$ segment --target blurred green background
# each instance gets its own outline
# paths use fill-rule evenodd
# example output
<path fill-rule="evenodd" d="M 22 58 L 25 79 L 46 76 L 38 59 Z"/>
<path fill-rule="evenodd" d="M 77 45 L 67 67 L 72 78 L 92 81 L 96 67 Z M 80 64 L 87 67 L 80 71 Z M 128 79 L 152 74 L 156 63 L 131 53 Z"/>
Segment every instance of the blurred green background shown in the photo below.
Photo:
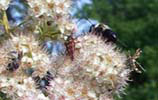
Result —
<path fill-rule="evenodd" d="M 117 38 L 128 46 L 124 49 L 133 51 L 140 47 L 143 52 L 139 60 L 140 64 L 147 70 L 141 74 L 133 73 L 131 77 L 132 81 L 134 82 L 129 82 L 129 85 L 125 92 L 127 94 L 125 95 L 121 95 L 122 98 L 116 98 L 116 100 L 158 100 L 158 47 L 158 0 L 92 0 L 92 4 L 88 4 L 84 5 L 82 10 L 75 15 L 79 18 L 88 17 L 88 18 L 97 20 L 100 22 L 108 24 L 113 30 L 117 32 Z"/>

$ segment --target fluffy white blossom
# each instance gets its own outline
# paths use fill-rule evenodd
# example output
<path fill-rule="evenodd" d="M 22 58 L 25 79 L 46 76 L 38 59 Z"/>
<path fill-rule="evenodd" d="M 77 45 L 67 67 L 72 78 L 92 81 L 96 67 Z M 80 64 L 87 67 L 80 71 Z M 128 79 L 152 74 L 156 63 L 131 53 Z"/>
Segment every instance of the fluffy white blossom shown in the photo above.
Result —
<path fill-rule="evenodd" d="M 0 0 L 0 10 L 6 10 L 8 7 L 11 0 Z"/>
<path fill-rule="evenodd" d="M 70 19 L 69 16 L 65 16 L 65 18 L 63 15 L 62 17 L 58 17 L 58 19 L 56 16 L 55 21 L 55 22 L 59 27 L 60 32 L 63 34 L 69 34 L 70 36 L 71 32 L 75 31 L 76 26 L 75 25 Z"/>
<path fill-rule="evenodd" d="M 112 96 L 109 96 L 114 93 L 118 94 L 123 91 L 124 87 L 127 85 L 128 77 L 130 70 L 129 66 L 126 65 L 127 58 L 125 54 L 118 49 L 116 47 L 114 44 L 106 43 L 100 37 L 93 35 L 89 34 L 82 37 L 79 37 L 76 41 L 76 49 L 74 53 L 74 60 L 70 59 L 69 55 L 64 57 L 65 58 L 61 59 L 62 64 L 60 63 L 61 64 L 52 65 L 58 69 L 58 75 L 64 79 L 62 80 L 71 80 L 71 84 L 69 88 L 71 88 L 74 93 L 71 97 L 76 99 L 77 97 L 82 98 L 88 99 L 89 97 L 98 100 L 98 98 L 102 98 L 102 99 L 99 100 L 106 100 L 104 98 L 109 98 L 109 100 L 112 100 Z M 86 89 L 86 96 L 83 97 L 81 94 L 82 89 Z M 61 94 L 63 94 L 66 92 L 63 89 L 64 93 Z M 67 83 L 66 87 L 69 86 Z M 80 83 L 78 84 L 76 86 L 76 83 Z M 77 96 L 75 95 L 78 94 Z"/>
<path fill-rule="evenodd" d="M 2 46 L 1 44 L 0 53 L 0 90 L 16 100 L 32 100 L 33 98 L 36 100 L 49 100 L 47 96 L 46 98 L 45 96 L 40 89 L 44 87 L 45 86 L 41 87 L 40 86 L 42 83 L 42 81 L 39 81 L 39 78 L 41 78 L 45 77 L 48 73 L 49 72 L 54 74 L 50 69 L 49 71 L 50 67 L 52 69 L 50 56 L 43 50 L 42 49 L 39 44 L 38 41 L 35 40 L 34 36 L 30 35 L 26 36 L 25 35 L 21 35 L 19 36 L 12 36 L 12 38 L 7 41 Z"/>
<path fill-rule="evenodd" d="M 48 16 L 51 17 L 55 24 L 57 24 L 61 33 L 65 34 L 68 33 L 70 34 L 75 27 L 74 23 L 71 20 L 70 15 L 69 11 L 70 13 L 70 8 L 72 4 L 72 1 L 70 0 L 37 0 L 39 1 L 35 0 L 27 0 L 28 3 L 30 7 L 30 10 L 28 11 L 31 11 L 30 14 L 36 17 L 44 16 Z"/>
<path fill-rule="evenodd" d="M 118 91 L 122 91 L 123 87 L 127 85 L 126 81 L 128 81 L 128 77 L 130 70 L 129 66 L 125 65 L 127 64 L 127 56 L 116 47 L 116 45 L 109 43 L 105 43 L 100 37 L 93 35 L 90 34 L 85 36 L 77 39 L 76 47 L 78 50 L 78 51 L 75 56 L 76 58 L 76 62 L 80 65 L 79 68 L 85 71 L 82 73 L 83 72 L 79 73 L 89 77 L 99 85 L 103 87 L 100 88 L 100 93 L 104 91 L 108 91 L 116 93 L 118 93 Z"/>
<path fill-rule="evenodd" d="M 33 12 L 32 14 L 36 16 L 37 17 L 38 17 L 45 14 L 48 16 L 54 16 L 56 14 L 62 15 L 66 15 L 69 14 L 69 9 L 71 6 L 72 1 L 70 0 L 37 0 L 39 1 L 35 0 L 27 0 L 28 3 L 31 9 L 29 9 L 33 11 Z"/>

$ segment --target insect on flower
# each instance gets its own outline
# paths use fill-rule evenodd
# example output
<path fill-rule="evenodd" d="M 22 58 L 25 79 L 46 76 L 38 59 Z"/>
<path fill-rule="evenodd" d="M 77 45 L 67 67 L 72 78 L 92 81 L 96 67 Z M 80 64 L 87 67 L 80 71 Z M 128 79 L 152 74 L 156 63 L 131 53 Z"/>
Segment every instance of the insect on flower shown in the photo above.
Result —
<path fill-rule="evenodd" d="M 94 35 L 101 36 L 103 40 L 106 40 L 106 42 L 111 42 L 116 43 L 117 41 L 116 32 L 115 32 L 107 25 L 102 23 L 94 24 L 87 18 L 86 17 L 87 21 L 91 24 L 89 31 L 89 33 L 96 34 Z M 79 20 L 81 20 L 80 18 Z"/>
<path fill-rule="evenodd" d="M 139 49 L 137 49 L 135 54 L 132 56 L 129 54 L 128 59 L 128 65 L 132 67 L 132 69 L 139 73 L 140 73 L 142 72 L 138 69 L 140 68 L 144 71 L 146 70 L 141 66 L 139 62 L 137 62 L 138 57 L 139 58 L 142 51 Z"/>
<path fill-rule="evenodd" d="M 116 36 L 116 32 L 113 32 L 111 28 L 108 26 L 104 24 L 100 23 L 101 24 L 95 24 L 97 25 L 92 24 L 89 31 L 90 32 L 93 34 L 100 36 L 102 36 L 102 38 L 106 40 L 107 39 L 106 43 L 107 42 L 111 42 L 115 43 L 117 40 Z"/>
<path fill-rule="evenodd" d="M 21 51 L 17 52 L 16 51 L 12 51 L 11 53 L 10 51 L 10 57 L 11 55 L 10 62 L 8 64 L 6 69 L 10 71 L 14 71 L 18 69 L 20 65 L 22 57 L 23 57 L 23 53 Z"/>
<path fill-rule="evenodd" d="M 54 79 L 54 78 L 50 72 L 48 70 L 45 76 L 41 78 L 38 76 L 34 77 L 35 83 L 36 81 L 37 88 L 43 90 L 47 89 L 48 86 L 50 86 L 50 81 Z"/>
<path fill-rule="evenodd" d="M 95 34 L 93 35 L 101 36 L 102 39 L 106 41 L 104 42 L 109 42 L 116 43 L 116 42 L 120 44 L 122 45 L 120 46 L 127 47 L 126 44 L 125 44 L 118 39 L 117 40 L 116 32 L 115 32 L 107 25 L 102 23 L 96 24 L 92 24 L 88 19 L 87 19 L 89 22 L 90 23 L 93 25 L 90 26 L 89 33 Z"/>
<path fill-rule="evenodd" d="M 74 56 L 75 46 L 75 39 L 71 34 L 69 37 L 68 35 L 67 41 L 65 43 L 67 53 L 70 57 L 72 61 L 74 60 Z"/>

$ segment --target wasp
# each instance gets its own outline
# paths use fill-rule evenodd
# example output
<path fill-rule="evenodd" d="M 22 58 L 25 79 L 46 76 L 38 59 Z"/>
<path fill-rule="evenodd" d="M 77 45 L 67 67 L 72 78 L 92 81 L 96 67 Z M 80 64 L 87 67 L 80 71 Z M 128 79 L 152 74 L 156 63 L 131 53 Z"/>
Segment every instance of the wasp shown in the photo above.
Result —
<path fill-rule="evenodd" d="M 141 73 L 140 69 L 139 71 L 140 67 L 144 72 L 145 70 L 141 65 L 138 61 L 137 63 L 137 59 L 141 56 L 139 55 L 143 52 L 139 49 L 137 49 L 135 54 L 132 56 L 129 54 L 128 57 L 127 62 L 128 60 L 128 65 L 131 66 L 132 69 L 139 73 Z"/>
<path fill-rule="evenodd" d="M 105 42 L 111 42 L 116 43 L 117 39 L 116 36 L 116 32 L 112 31 L 112 29 L 107 25 L 101 23 L 99 24 L 95 24 L 97 25 L 93 24 L 91 25 L 89 31 L 90 33 L 100 36 L 105 40 L 107 41 Z"/>
<path fill-rule="evenodd" d="M 68 35 L 67 41 L 65 43 L 67 54 L 68 55 L 69 55 L 72 61 L 74 60 L 74 56 L 75 48 L 75 43 L 76 45 L 75 39 L 71 34 L 69 37 Z"/>
<path fill-rule="evenodd" d="M 22 57 L 23 57 L 23 53 L 21 52 L 12 51 L 11 53 L 10 51 L 10 57 L 11 55 L 10 62 L 8 64 L 6 69 L 13 72 L 14 71 L 18 69 L 20 65 Z"/>
<path fill-rule="evenodd" d="M 98 36 L 101 36 L 103 40 L 107 40 L 104 42 L 111 42 L 116 43 L 117 41 L 116 32 L 115 32 L 107 25 L 102 23 L 94 24 L 86 17 L 84 18 L 88 20 L 87 21 L 91 24 L 90 28 L 88 32 L 94 34 Z M 81 20 L 80 18 L 79 21 Z"/>

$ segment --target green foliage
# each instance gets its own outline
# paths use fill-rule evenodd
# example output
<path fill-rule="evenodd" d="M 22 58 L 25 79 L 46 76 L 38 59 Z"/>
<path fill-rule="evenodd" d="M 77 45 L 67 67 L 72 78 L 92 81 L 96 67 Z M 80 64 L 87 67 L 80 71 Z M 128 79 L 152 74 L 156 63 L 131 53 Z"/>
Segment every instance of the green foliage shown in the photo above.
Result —
<path fill-rule="evenodd" d="M 5 96 L 7 95 L 1 92 L 0 93 L 0 100 L 11 100 Z"/>
<path fill-rule="evenodd" d="M 98 20 L 99 22 L 106 23 L 116 31 L 118 39 L 127 45 L 126 50 L 136 50 L 137 48 L 141 48 L 143 52 L 139 60 L 140 64 L 147 70 L 143 74 L 139 74 L 133 73 L 132 78 L 135 82 L 130 83 L 130 85 L 126 91 L 127 95 L 123 95 L 123 97 L 117 100 L 158 100 L 158 78 L 157 80 L 158 73 L 157 69 L 158 63 L 157 59 L 158 55 L 158 15 L 157 11 L 158 7 L 158 0 L 92 0 L 94 4 L 90 5 L 85 5 L 82 12 L 83 13 L 79 12 L 75 15 L 81 18 L 81 17 L 85 17 L 85 16 L 89 18 Z"/>
<path fill-rule="evenodd" d="M 51 23 L 53 22 L 46 21 L 45 22 L 40 24 L 39 26 L 38 24 L 38 29 L 40 36 L 39 35 L 39 40 L 43 40 L 43 41 L 49 38 L 49 39 L 54 40 L 56 40 L 60 35 L 61 34 L 58 28 L 57 29 L 57 25 L 53 24 Z M 49 22 L 51 25 L 48 25 Z"/>

